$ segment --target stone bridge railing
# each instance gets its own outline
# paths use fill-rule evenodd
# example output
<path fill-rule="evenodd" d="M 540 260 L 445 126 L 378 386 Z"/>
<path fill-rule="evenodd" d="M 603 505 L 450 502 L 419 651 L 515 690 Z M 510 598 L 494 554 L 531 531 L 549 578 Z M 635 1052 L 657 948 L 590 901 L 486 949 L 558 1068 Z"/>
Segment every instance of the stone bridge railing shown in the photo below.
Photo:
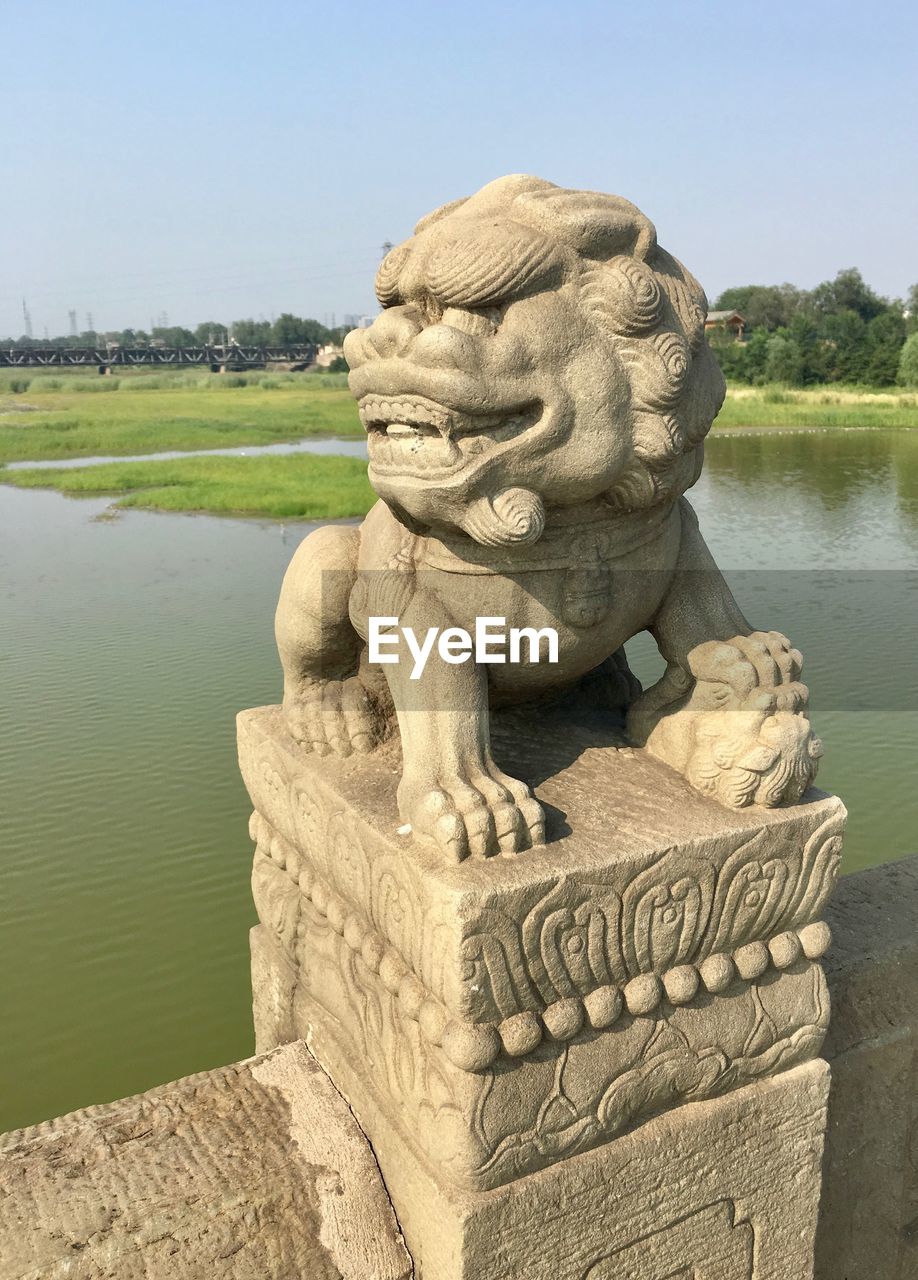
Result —
<path fill-rule="evenodd" d="M 251 1060 L 164 1086 L 145 1095 L 83 1111 L 6 1136 L 0 1145 L 0 1277 L 4 1280 L 45 1277 L 177 1280 L 308 1277 L 312 1280 L 404 1280 L 413 1270 L 373 1154 L 351 1111 L 302 1043 L 293 1043 Z M 825 962 L 833 1013 L 824 1053 L 831 1066 L 829 1116 L 815 1257 L 815 1280 L 913 1280 L 918 1268 L 918 856 L 842 878 L 826 913 L 835 940 Z M 712 1265 L 704 1280 L 759 1280 L 741 1241 Z M 647 1231 L 667 1219 L 667 1185 L 660 1185 L 648 1210 Z M 635 1131 L 648 1146 L 671 1122 L 664 1115 Z M 721 1103 L 697 1102 L 688 1109 L 702 1120 L 695 1131 L 704 1142 L 704 1111 Z"/>

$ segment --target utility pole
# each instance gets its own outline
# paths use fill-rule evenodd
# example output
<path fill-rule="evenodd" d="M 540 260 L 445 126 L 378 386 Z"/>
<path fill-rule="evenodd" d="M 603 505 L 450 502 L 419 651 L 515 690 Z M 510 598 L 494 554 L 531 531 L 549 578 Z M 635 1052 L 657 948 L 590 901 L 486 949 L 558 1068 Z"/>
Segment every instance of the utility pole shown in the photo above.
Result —
<path fill-rule="evenodd" d="M 23 319 L 25 336 L 30 339 L 33 339 L 32 319 L 25 299 L 23 296 L 22 303 Z"/>

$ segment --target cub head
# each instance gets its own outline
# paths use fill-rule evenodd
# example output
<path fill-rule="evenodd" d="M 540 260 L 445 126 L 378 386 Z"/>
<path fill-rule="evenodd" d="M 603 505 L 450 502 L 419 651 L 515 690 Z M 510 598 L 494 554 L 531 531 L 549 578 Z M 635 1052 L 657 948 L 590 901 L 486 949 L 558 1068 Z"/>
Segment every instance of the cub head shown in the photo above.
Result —
<path fill-rule="evenodd" d="M 620 197 L 562 189 L 540 179 L 513 175 L 493 182 L 470 198 L 444 206 L 420 221 L 411 239 L 393 249 L 380 265 L 376 285 L 383 312 L 368 329 L 352 331 L 344 342 L 350 381 L 368 437 L 371 484 L 396 515 L 414 529 L 461 529 L 483 544 L 527 543 L 541 536 L 547 508 L 601 499 L 620 512 L 673 501 L 699 477 L 703 440 L 723 400 L 724 380 L 704 338 L 706 300 L 699 284 L 675 259 L 657 246 L 654 226 L 636 207 Z"/>

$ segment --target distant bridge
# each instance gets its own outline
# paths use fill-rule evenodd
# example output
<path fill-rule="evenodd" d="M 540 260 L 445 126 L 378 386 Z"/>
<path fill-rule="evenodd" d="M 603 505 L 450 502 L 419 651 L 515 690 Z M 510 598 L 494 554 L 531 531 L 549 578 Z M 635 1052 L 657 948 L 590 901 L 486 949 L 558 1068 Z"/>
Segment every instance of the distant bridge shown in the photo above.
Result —
<path fill-rule="evenodd" d="M 0 348 L 0 367 L 97 367 L 100 373 L 106 373 L 114 366 L 128 367 L 143 366 L 206 366 L 214 372 L 250 368 L 261 368 L 270 363 L 282 363 L 304 366 L 315 363 L 318 347 L 314 344 L 282 345 L 256 345 L 231 343 L 226 345 L 211 345 L 176 347 L 144 346 L 140 347 L 104 346 L 72 347 L 18 347 Z"/>

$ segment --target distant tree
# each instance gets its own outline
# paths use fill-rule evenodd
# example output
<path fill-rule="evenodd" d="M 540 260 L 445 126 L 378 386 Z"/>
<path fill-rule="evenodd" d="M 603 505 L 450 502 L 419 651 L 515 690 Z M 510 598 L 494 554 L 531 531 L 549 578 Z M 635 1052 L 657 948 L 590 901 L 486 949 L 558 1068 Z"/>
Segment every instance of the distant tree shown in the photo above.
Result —
<path fill-rule="evenodd" d="M 273 324 L 271 340 L 275 343 L 282 345 L 293 346 L 307 342 L 305 324 L 301 318 L 289 313 L 282 313 Z"/>
<path fill-rule="evenodd" d="M 867 339 L 867 325 L 863 317 L 853 310 L 846 309 L 826 315 L 823 330 L 829 350 L 827 354 L 827 376 L 830 381 L 850 383 L 866 382 L 869 354 Z"/>
<path fill-rule="evenodd" d="M 343 356 L 336 356 L 327 367 L 327 371 L 331 373 L 345 373 L 349 372 L 349 366 L 346 360 Z"/>
<path fill-rule="evenodd" d="M 727 289 L 718 298 L 712 309 L 740 311 L 749 329 L 763 328 L 770 331 L 789 325 L 805 297 L 804 293 L 790 284 L 786 283 L 778 286 L 749 285 Z"/>
<path fill-rule="evenodd" d="M 320 345 L 324 345 L 335 342 L 335 334 L 338 330 L 331 330 L 321 323 L 313 319 L 306 319 L 304 323 L 305 340 Z"/>
<path fill-rule="evenodd" d="M 828 348 L 814 312 L 807 306 L 803 306 L 792 319 L 787 329 L 788 334 L 795 344 L 800 354 L 800 364 L 799 385 L 809 385 L 826 381 L 828 377 L 827 368 L 827 356 Z"/>
<path fill-rule="evenodd" d="M 222 345 L 224 335 L 227 331 L 227 327 L 222 322 L 211 321 L 198 324 L 193 332 L 194 340 L 197 345 Z"/>
<path fill-rule="evenodd" d="M 236 342 L 242 345 L 268 345 L 272 340 L 270 323 L 266 321 L 256 321 L 248 319 L 234 321 L 230 327 L 230 336 Z"/>
<path fill-rule="evenodd" d="M 163 327 L 157 326 L 152 329 L 152 338 L 170 348 L 176 348 L 184 346 L 193 346 L 195 342 L 193 332 L 181 326 L 173 326 Z"/>
<path fill-rule="evenodd" d="M 753 385 L 758 385 L 766 381 L 766 366 L 768 349 L 769 335 L 765 329 L 753 330 L 748 339 L 742 345 L 744 353 L 744 367 L 745 381 Z"/>
<path fill-rule="evenodd" d="M 900 310 L 891 308 L 870 321 L 867 327 L 865 381 L 871 385 L 882 386 L 892 385 L 896 382 L 901 352 L 906 336 L 905 320 Z"/>
<path fill-rule="evenodd" d="M 144 332 L 128 328 L 121 331 L 114 331 L 104 334 L 105 340 L 126 347 L 133 347 L 147 345 L 150 337 Z"/>
<path fill-rule="evenodd" d="M 330 329 L 315 319 L 298 317 L 289 313 L 283 313 L 275 322 L 272 328 L 272 340 L 278 344 L 293 345 L 304 343 L 313 343 L 317 345 L 339 345 L 348 329 L 342 328 Z"/>
<path fill-rule="evenodd" d="M 907 387 L 918 388 L 918 330 L 909 336 L 902 347 L 900 355 L 897 379 L 899 384 Z"/>
<path fill-rule="evenodd" d="M 797 385 L 802 381 L 803 367 L 803 359 L 799 346 L 786 330 L 779 330 L 767 339 L 765 375 L 767 381 Z"/>
<path fill-rule="evenodd" d="M 733 332 L 725 326 L 717 325 L 708 330 L 708 342 L 715 354 L 722 371 L 728 380 L 745 382 L 749 380 L 746 367 L 747 344 L 738 342 Z"/>
<path fill-rule="evenodd" d="M 858 269 L 850 268 L 838 272 L 834 280 L 822 283 L 813 290 L 810 296 L 816 310 L 825 316 L 846 311 L 854 312 L 866 322 L 888 309 L 889 303 L 869 288 Z"/>

